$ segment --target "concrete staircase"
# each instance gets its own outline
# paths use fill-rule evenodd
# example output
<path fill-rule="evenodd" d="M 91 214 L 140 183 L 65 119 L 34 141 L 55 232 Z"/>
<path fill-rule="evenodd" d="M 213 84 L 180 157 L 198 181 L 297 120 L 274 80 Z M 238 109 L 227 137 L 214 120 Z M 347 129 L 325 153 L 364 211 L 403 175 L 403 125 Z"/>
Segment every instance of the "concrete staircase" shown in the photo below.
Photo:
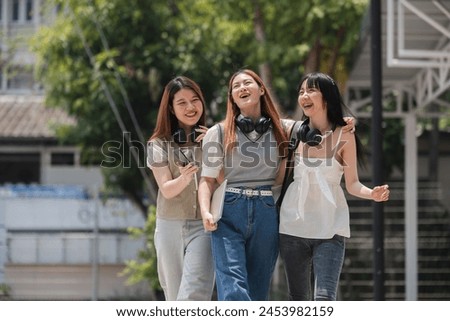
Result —
<path fill-rule="evenodd" d="M 418 186 L 418 225 L 418 300 L 450 300 L 450 212 L 441 205 L 442 191 L 438 183 L 425 181 L 419 181 Z M 347 195 L 351 216 L 351 238 L 347 241 L 346 250 L 346 257 L 341 277 L 339 293 L 340 300 L 373 300 L 373 247 L 372 214 L 371 202 L 360 199 Z M 385 300 L 405 300 L 405 232 L 404 209 L 404 193 L 403 182 L 390 182 L 391 198 L 384 206 L 384 226 Z M 367 182 L 367 186 L 371 186 L 371 182 Z"/>

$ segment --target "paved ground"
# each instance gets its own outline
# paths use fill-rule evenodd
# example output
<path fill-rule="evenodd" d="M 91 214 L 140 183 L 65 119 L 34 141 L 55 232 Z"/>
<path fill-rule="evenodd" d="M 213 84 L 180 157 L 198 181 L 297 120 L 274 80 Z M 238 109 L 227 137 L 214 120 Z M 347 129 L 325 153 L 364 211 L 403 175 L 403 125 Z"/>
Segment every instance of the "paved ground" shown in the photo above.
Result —
<path fill-rule="evenodd" d="M 5 269 L 5 283 L 11 287 L 10 298 L 14 300 L 91 300 L 94 292 L 92 267 L 88 265 L 72 266 L 50 265 L 45 266 L 41 265 L 7 265 Z M 123 270 L 123 265 L 103 265 L 99 267 L 98 288 L 98 299 L 103 300 L 115 299 L 120 300 L 149 300 L 149 294 L 145 284 L 130 286 L 125 285 L 126 278 L 118 275 Z"/>

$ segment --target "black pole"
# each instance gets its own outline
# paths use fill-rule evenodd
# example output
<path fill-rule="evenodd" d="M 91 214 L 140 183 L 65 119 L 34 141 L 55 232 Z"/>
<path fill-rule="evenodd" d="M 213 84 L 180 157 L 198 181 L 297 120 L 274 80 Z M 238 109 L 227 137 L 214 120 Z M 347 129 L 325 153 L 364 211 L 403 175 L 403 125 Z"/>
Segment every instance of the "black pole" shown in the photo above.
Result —
<path fill-rule="evenodd" d="M 371 0 L 371 80 L 372 102 L 373 107 L 372 112 L 372 124 L 371 128 L 372 146 L 372 157 L 373 177 L 372 182 L 374 186 L 383 184 L 383 163 L 382 154 L 383 156 L 381 131 L 382 123 L 382 72 L 381 39 L 381 5 L 380 0 Z M 374 269 L 373 273 L 374 283 L 374 300 L 381 301 L 385 299 L 384 294 L 384 226 L 383 207 L 382 203 L 373 202 L 373 231 L 374 253 Z"/>

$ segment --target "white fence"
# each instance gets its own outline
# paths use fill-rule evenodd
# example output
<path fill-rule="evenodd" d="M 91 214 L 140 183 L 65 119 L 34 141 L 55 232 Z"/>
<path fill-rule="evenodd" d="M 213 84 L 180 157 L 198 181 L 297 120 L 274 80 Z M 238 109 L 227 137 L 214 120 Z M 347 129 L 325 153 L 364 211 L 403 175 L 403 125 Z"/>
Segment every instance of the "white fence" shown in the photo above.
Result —
<path fill-rule="evenodd" d="M 115 233 L 111 234 L 100 234 L 98 237 L 98 254 L 95 258 L 96 235 L 92 233 L 7 233 L 7 253 L 6 264 L 61 264 L 66 265 L 89 264 L 96 260 L 100 264 L 122 264 L 127 260 L 136 259 L 137 253 L 144 245 L 142 240 L 132 240 L 126 235 L 119 234 Z"/>

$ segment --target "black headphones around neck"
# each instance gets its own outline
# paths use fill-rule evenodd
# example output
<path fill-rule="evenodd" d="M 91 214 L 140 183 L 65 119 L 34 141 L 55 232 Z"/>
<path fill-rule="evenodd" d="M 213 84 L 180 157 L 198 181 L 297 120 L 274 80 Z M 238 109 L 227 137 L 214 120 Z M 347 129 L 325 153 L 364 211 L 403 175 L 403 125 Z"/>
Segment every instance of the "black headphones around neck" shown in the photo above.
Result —
<path fill-rule="evenodd" d="M 320 131 L 317 129 L 313 129 L 311 130 L 309 126 L 309 118 L 307 118 L 301 125 L 298 134 L 298 136 L 302 142 L 306 143 L 310 146 L 315 146 L 319 145 L 322 141 L 323 138 Z"/>
<path fill-rule="evenodd" d="M 196 138 L 202 133 L 196 131 L 196 129 L 200 127 L 197 125 L 192 128 L 191 132 L 187 135 L 186 134 L 185 130 L 181 128 L 177 128 L 172 135 L 175 143 L 179 145 L 183 145 L 189 142 L 190 141 L 194 143 Z"/>
<path fill-rule="evenodd" d="M 240 130 L 246 134 L 251 133 L 254 129 L 258 134 L 262 134 L 266 132 L 270 127 L 272 123 L 272 119 L 262 116 L 254 123 L 252 119 L 248 117 L 239 117 L 239 116 L 235 118 L 235 122 L 237 126 Z"/>

